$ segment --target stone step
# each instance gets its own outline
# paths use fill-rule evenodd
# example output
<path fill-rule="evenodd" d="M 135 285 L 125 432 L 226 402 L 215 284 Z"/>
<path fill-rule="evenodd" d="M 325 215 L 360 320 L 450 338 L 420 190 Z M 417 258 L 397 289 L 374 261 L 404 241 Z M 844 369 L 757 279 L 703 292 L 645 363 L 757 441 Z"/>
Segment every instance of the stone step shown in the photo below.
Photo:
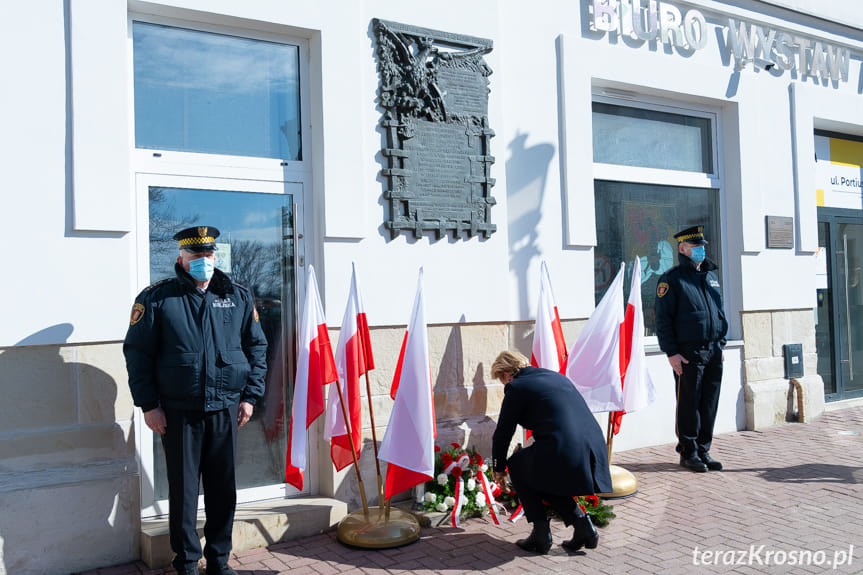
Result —
<path fill-rule="evenodd" d="M 277 543 L 321 533 L 335 528 L 347 513 L 347 503 L 335 499 L 316 497 L 294 499 L 281 499 L 237 505 L 233 530 L 233 551 L 239 551 L 268 546 Z M 153 569 L 169 566 L 174 553 L 170 549 L 168 518 L 142 520 L 141 537 L 141 560 Z M 197 525 L 198 535 L 203 539 L 204 514 L 200 511 Z"/>

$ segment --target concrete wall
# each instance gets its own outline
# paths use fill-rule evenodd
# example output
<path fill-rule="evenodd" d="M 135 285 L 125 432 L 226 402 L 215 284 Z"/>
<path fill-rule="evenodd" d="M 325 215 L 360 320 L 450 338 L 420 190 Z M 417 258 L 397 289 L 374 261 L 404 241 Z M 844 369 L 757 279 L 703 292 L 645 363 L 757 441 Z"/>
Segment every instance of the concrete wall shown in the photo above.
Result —
<path fill-rule="evenodd" d="M 807 309 L 743 313 L 743 324 L 745 344 L 743 366 L 746 415 L 746 429 L 757 430 L 788 421 L 798 421 L 798 395 L 785 375 L 783 345 L 798 343 L 803 346 L 804 376 L 796 379 L 802 385 L 804 421 L 808 421 L 824 412 L 824 385 L 821 377 L 817 375 L 817 359 L 813 310 Z"/>
<path fill-rule="evenodd" d="M 810 17 L 797 22 L 719 2 L 704 0 L 680 5 L 701 10 L 708 19 L 708 46 L 690 54 L 651 42 L 636 42 L 589 30 L 589 3 L 540 0 L 533 4 L 445 1 L 428 10 L 421 5 L 388 0 L 343 3 L 343 10 L 328 10 L 323 2 L 302 2 L 288 8 L 278 0 L 245 3 L 172 0 L 123 2 L 41 0 L 11 5 L 4 16 L 14 24 L 0 40 L 6 73 L 13 84 L 29 88 L 2 94 L 3 156 L 10 166 L 0 236 L 4 246 L 26 237 L 31 250 L 64 254 L 54 269 L 67 280 L 65 298 L 54 297 L 52 286 L 32 281 L 27 292 L 40 306 L 21 306 L 15 289 L 0 285 L 0 345 L 117 341 L 123 337 L 126 315 L 139 283 L 138 230 L 130 213 L 135 209 L 134 160 L 126 171 L 92 169 L 101 163 L 116 167 L 117 149 L 131 152 L 132 98 L 127 17 L 156 18 L 264 32 L 308 41 L 312 180 L 305 194 L 307 261 L 316 265 L 324 304 L 336 326 L 350 282 L 349 263 L 356 260 L 367 293 L 387 293 L 385 298 L 368 298 L 369 317 L 375 326 L 396 325 L 410 305 L 418 266 L 425 266 L 429 320 L 436 323 L 523 321 L 533 319 L 541 260 L 548 260 L 562 318 L 583 319 L 592 311 L 593 186 L 590 105 L 592 91 L 611 90 L 718 110 L 723 161 L 724 262 L 731 278 L 727 294 L 731 311 L 804 308 L 810 304 L 814 287 L 815 214 L 811 159 L 811 127 L 855 130 L 859 123 L 860 56 L 852 56 L 848 81 L 825 83 L 792 73 L 736 68 L 725 44 L 729 17 L 847 47 L 861 54 L 861 34 L 840 19 L 819 29 Z M 378 80 L 370 22 L 375 17 L 492 39 L 489 115 L 496 134 L 492 141 L 496 205 L 492 213 L 500 230 L 487 240 L 390 239 L 382 225 Z M 768 215 L 795 216 L 795 250 L 765 250 L 764 218 Z M 20 250 L 7 254 L 9 268 L 29 271 L 31 264 Z M 783 281 L 787 288 L 767 296 L 763 281 Z M 90 59 L 94 47 L 122 57 Z M 24 47 L 27 60 L 10 56 Z M 111 77 L 111 91 L 103 88 L 103 77 Z M 733 335 L 740 338 L 740 325 L 734 321 Z M 91 278 L 99 278 L 99 290 L 90 286 Z M 345 98 L 345 84 L 356 98 Z"/>
<path fill-rule="evenodd" d="M 132 402 L 125 383 L 126 375 L 119 343 L 83 346 L 45 346 L 0 348 L 0 386 L 4 397 L 0 424 L 0 574 L 16 575 L 65 573 L 132 560 L 137 557 L 140 520 L 140 488 L 132 424 Z"/>

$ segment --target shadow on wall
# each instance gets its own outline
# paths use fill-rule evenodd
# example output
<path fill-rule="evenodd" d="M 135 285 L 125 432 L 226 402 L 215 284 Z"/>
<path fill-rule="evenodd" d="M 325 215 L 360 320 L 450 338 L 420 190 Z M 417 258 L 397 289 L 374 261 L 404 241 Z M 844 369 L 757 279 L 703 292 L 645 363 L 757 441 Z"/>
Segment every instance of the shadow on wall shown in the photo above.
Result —
<path fill-rule="evenodd" d="M 435 412 L 438 428 L 435 444 L 443 449 L 454 441 L 465 447 L 476 447 L 484 456 L 491 451 L 491 436 L 496 425 L 495 421 L 486 415 L 489 412 L 496 412 L 498 407 L 488 405 L 489 398 L 488 387 L 484 372 L 485 362 L 479 362 L 469 385 L 465 378 L 464 340 L 461 325 L 451 326 L 445 350 L 440 362 L 440 371 L 434 384 Z M 489 357 L 488 364 L 492 361 L 494 357 Z M 460 322 L 464 322 L 463 315 Z"/>
<path fill-rule="evenodd" d="M 64 345 L 74 329 L 71 324 L 56 324 L 22 339 L 16 346 L 0 350 L 0 390 L 5 408 L 0 418 L 0 574 L 28 574 L 75 571 L 133 560 L 137 557 L 138 520 L 140 515 L 133 435 L 126 436 L 116 419 L 117 381 L 108 373 L 92 365 L 70 360 L 78 357 L 81 347 Z M 33 345 L 48 340 L 56 345 Z"/>
<path fill-rule="evenodd" d="M 548 171 L 555 152 L 554 146 L 547 143 L 526 147 L 527 134 L 519 134 L 509 143 L 510 155 L 506 163 L 508 230 L 510 261 L 510 271 L 518 278 L 519 308 L 519 317 L 525 318 L 531 316 L 533 303 L 527 301 L 527 272 L 530 268 L 531 260 L 542 255 L 538 242 L 538 226 L 541 220 L 541 208 L 546 189 Z"/>

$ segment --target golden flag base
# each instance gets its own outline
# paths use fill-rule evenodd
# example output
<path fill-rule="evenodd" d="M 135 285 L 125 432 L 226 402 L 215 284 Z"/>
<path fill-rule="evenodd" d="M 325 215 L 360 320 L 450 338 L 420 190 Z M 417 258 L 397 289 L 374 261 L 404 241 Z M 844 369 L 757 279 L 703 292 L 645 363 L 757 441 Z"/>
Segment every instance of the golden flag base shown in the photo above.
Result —
<path fill-rule="evenodd" d="M 610 465 L 609 469 L 612 481 L 612 493 L 601 493 L 596 495 L 605 499 L 622 498 L 632 496 L 637 492 L 638 486 L 635 476 L 627 470 L 617 465 Z"/>
<path fill-rule="evenodd" d="M 389 508 L 389 518 L 386 517 L 386 510 L 379 507 L 368 507 L 368 515 L 361 509 L 349 514 L 340 521 L 337 530 L 337 538 L 341 543 L 351 546 L 363 548 L 382 549 L 398 547 L 411 543 L 419 539 L 420 535 L 420 526 L 414 515 L 394 507 Z"/>

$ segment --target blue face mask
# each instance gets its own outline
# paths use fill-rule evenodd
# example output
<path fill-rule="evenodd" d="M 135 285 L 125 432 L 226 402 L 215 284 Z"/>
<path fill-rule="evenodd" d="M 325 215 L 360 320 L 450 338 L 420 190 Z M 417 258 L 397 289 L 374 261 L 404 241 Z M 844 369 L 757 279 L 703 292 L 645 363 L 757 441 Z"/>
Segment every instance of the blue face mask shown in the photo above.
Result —
<path fill-rule="evenodd" d="M 213 259 L 206 257 L 202 257 L 189 261 L 189 273 L 196 281 L 209 281 L 213 275 L 215 267 Z"/>
<path fill-rule="evenodd" d="M 690 257 L 696 264 L 700 264 L 705 260 L 706 254 L 705 249 L 703 245 L 699 245 L 692 248 Z"/>

